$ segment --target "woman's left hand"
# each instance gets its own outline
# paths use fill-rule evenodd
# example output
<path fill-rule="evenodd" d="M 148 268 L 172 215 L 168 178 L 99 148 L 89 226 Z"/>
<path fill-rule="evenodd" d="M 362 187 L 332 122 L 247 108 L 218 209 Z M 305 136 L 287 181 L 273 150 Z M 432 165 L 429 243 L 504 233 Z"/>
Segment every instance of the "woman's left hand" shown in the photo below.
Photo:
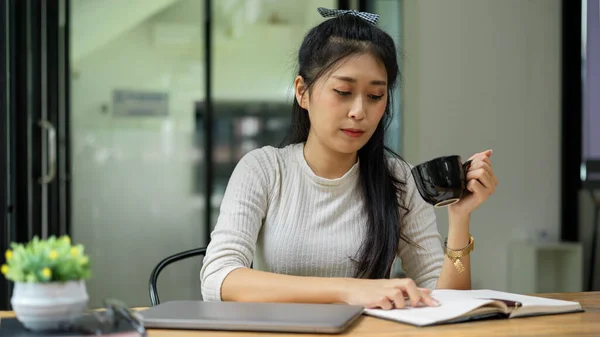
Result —
<path fill-rule="evenodd" d="M 493 194 L 498 183 L 498 180 L 493 171 L 490 159 L 493 150 L 488 150 L 483 152 L 475 154 L 470 158 L 471 162 L 467 172 L 467 188 L 470 193 L 464 195 L 459 202 L 449 206 L 449 212 L 462 215 L 469 215 L 487 199 L 492 194 Z"/>

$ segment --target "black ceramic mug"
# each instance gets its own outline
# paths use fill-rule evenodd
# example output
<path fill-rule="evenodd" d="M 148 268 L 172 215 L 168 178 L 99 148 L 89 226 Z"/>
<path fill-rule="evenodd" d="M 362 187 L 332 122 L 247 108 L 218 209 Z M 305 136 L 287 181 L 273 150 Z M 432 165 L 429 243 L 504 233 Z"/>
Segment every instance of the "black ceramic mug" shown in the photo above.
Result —
<path fill-rule="evenodd" d="M 436 207 L 441 207 L 450 205 L 459 201 L 462 195 L 469 192 L 466 188 L 467 181 L 466 176 L 471 160 L 462 163 L 461 157 L 457 155 L 436 158 L 413 167 L 411 171 L 418 190 L 423 199 L 430 204 Z"/>

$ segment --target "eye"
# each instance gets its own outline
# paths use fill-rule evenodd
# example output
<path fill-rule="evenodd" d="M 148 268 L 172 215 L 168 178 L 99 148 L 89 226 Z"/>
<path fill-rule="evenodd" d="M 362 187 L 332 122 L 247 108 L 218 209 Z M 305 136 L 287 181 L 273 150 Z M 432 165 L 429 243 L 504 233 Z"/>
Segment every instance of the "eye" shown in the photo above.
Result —
<path fill-rule="evenodd" d="M 342 96 L 347 96 L 351 94 L 350 92 L 342 91 L 335 89 L 334 90 L 335 92 Z"/>
<path fill-rule="evenodd" d="M 369 95 L 369 99 L 370 98 L 374 100 L 378 100 L 382 99 L 384 95 L 383 94 L 381 95 Z"/>

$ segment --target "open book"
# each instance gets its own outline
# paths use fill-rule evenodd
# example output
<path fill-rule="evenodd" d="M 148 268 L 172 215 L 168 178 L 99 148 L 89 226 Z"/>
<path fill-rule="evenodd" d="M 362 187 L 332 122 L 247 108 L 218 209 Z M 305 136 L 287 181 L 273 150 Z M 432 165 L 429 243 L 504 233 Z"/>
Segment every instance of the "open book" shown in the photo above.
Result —
<path fill-rule="evenodd" d="M 497 318 L 512 318 L 583 311 L 581 305 L 577 302 L 549 299 L 490 290 L 434 290 L 431 296 L 441 303 L 439 307 L 427 307 L 422 305 L 414 308 L 409 307 L 405 308 L 388 310 L 378 309 L 365 309 L 364 314 L 368 315 L 418 326 L 423 326 L 463 322 L 473 320 Z"/>

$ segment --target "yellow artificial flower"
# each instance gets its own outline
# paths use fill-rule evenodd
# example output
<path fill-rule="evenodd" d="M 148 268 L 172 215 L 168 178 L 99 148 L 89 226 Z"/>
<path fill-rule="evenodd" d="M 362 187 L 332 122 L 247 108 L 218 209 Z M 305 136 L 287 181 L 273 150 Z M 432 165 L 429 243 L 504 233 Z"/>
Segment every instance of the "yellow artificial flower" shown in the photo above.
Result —
<path fill-rule="evenodd" d="M 71 253 L 73 256 L 77 256 L 79 253 L 79 251 L 77 247 L 72 247 L 71 249 Z"/>
<path fill-rule="evenodd" d="M 86 256 L 84 256 L 80 258 L 80 263 L 85 265 L 86 264 L 89 262 L 89 258 Z"/>
<path fill-rule="evenodd" d="M 68 244 L 72 243 L 71 242 L 71 241 L 69 237 L 70 236 L 63 236 L 63 240 Z"/>
<path fill-rule="evenodd" d="M 42 270 L 42 275 L 47 278 L 50 278 L 52 275 L 52 271 L 47 267 Z"/>
<path fill-rule="evenodd" d="M 13 254 L 12 250 L 8 249 L 5 253 L 5 257 L 8 262 L 11 258 L 12 258 Z"/>
<path fill-rule="evenodd" d="M 5 275 L 8 273 L 9 269 L 9 267 L 5 264 L 3 264 L 1 268 L 1 272 L 4 276 Z"/>
<path fill-rule="evenodd" d="M 58 254 L 55 249 L 51 250 L 49 254 L 49 258 L 52 260 L 55 260 L 58 256 Z"/>

